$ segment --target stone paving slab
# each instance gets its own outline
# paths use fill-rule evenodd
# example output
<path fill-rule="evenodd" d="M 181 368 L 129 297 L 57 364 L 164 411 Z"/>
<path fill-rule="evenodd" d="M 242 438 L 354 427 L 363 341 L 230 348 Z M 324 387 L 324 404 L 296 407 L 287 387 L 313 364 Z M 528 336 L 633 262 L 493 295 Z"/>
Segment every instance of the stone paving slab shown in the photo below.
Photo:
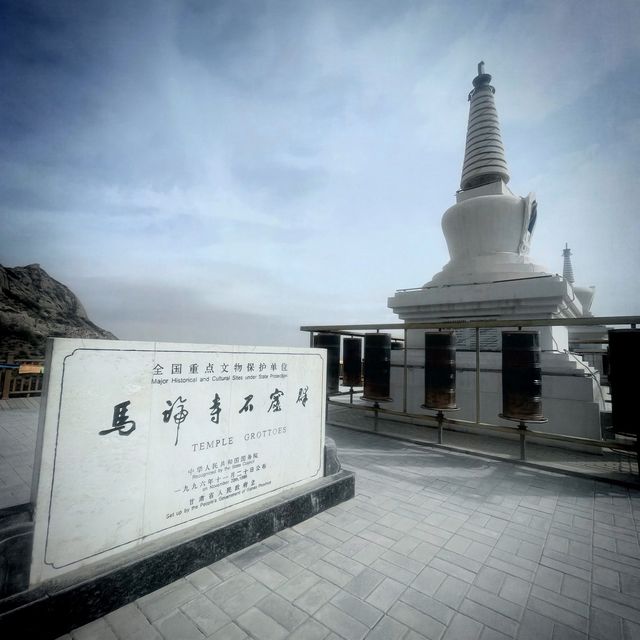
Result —
<path fill-rule="evenodd" d="M 67 635 L 64 639 L 197 639 L 414 640 L 594 639 L 640 639 L 640 491 L 595 480 L 569 477 L 505 463 L 411 444 L 345 429 L 329 428 L 327 433 L 336 440 L 343 466 L 356 472 L 356 498 L 199 571 Z"/>

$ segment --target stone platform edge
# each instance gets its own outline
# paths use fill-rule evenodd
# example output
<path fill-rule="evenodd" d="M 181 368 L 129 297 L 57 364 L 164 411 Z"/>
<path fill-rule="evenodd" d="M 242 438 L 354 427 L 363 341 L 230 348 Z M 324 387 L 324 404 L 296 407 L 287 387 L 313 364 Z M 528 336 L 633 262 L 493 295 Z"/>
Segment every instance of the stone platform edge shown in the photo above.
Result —
<path fill-rule="evenodd" d="M 485 459 L 499 462 L 503 462 L 550 473 L 601 482 L 631 489 L 640 489 L 640 477 L 628 473 L 624 478 L 622 472 L 617 476 L 610 473 L 597 473 L 587 469 L 583 470 L 560 464 L 538 462 L 527 459 L 523 461 L 508 454 L 494 453 L 477 449 L 447 444 L 442 444 L 421 438 L 409 433 L 404 433 L 400 430 L 395 432 L 379 427 L 378 431 L 366 426 L 359 426 L 337 419 L 328 418 L 327 424 L 336 427 L 369 434 L 422 446 Z M 436 430 L 437 425 L 421 424 L 389 418 L 384 418 L 391 423 L 405 427 L 415 427 Z M 460 428 L 456 425 L 444 427 L 445 433 L 448 431 L 474 434 L 471 429 Z M 517 432 L 512 435 L 506 434 L 491 436 L 516 442 L 518 437 Z M 533 444 L 547 445 L 545 441 L 529 436 L 526 440 Z"/>
<path fill-rule="evenodd" d="M 344 470 L 312 482 L 257 506 L 231 514 L 211 530 L 211 524 L 199 526 L 196 530 L 182 532 L 115 559 L 71 573 L 63 579 L 52 580 L 36 587 L 0 600 L 0 638 L 12 631 L 12 637 L 56 638 L 208 565 L 354 497 L 355 491 L 354 473 Z"/>

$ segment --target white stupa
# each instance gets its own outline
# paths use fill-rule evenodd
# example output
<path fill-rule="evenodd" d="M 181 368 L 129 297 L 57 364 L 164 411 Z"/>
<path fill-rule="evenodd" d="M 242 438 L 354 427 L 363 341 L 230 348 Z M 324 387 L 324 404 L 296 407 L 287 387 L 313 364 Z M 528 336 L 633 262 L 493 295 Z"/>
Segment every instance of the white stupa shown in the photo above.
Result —
<path fill-rule="evenodd" d="M 548 270 L 529 258 L 529 247 L 538 216 L 535 196 L 531 193 L 525 197 L 514 195 L 507 186 L 510 177 L 503 146 L 491 79 L 480 62 L 469 98 L 470 104 L 465 153 L 460 185 L 455 204 L 443 214 L 442 226 L 451 259 L 435 276 L 419 289 L 398 290 L 388 301 L 388 306 L 404 321 L 435 321 L 455 319 L 561 318 L 582 317 L 587 295 L 578 295 L 569 279 Z M 549 421 L 546 430 L 598 438 L 601 434 L 597 382 L 578 357 L 568 354 L 568 332 L 564 327 L 540 328 L 540 340 L 543 351 L 543 410 Z M 490 373 L 483 374 L 482 420 L 496 422 L 500 408 L 500 330 L 481 330 L 482 367 Z M 457 332 L 458 358 L 458 404 L 462 410 L 460 417 L 473 420 L 475 392 L 468 371 L 474 368 L 475 331 L 461 329 Z M 424 342 L 421 331 L 409 331 L 409 360 L 422 364 Z M 422 402 L 422 382 L 415 369 L 410 387 L 410 411 L 418 411 Z M 397 399 L 401 394 L 397 386 L 391 395 Z M 568 414 L 573 416 L 571 426 L 565 423 Z M 591 289 L 587 307 L 594 295 Z M 393 384 L 401 385 L 400 377 Z"/>
<path fill-rule="evenodd" d="M 605 370 L 604 358 L 607 354 L 608 327 L 601 325 L 574 326 L 569 328 L 569 342 L 572 352 L 579 353 L 582 359 L 592 368 L 600 372 L 602 378 L 608 386 L 608 379 L 603 375 Z M 584 317 L 594 317 L 590 310 L 595 293 L 595 286 L 584 287 L 576 285 L 571 257 L 572 253 L 566 242 L 565 247 L 562 251 L 563 261 L 563 276 L 572 286 L 576 296 L 581 304 Z"/>
<path fill-rule="evenodd" d="M 582 313 L 583 317 L 593 316 L 590 310 L 595 293 L 595 286 L 586 287 L 576 285 L 571 258 L 572 253 L 567 243 L 565 243 L 565 247 L 562 252 L 563 258 L 563 278 L 569 282 L 572 286 L 573 290 L 581 305 Z"/>
<path fill-rule="evenodd" d="M 572 293 L 570 283 L 532 261 L 528 256 L 531 237 L 537 221 L 537 201 L 532 193 L 525 197 L 514 195 L 507 186 L 510 178 L 501 137 L 491 78 L 481 62 L 478 66 L 478 75 L 473 81 L 474 88 L 469 95 L 470 107 L 466 146 L 460 188 L 456 195 L 456 203 L 445 212 L 442 219 L 442 225 L 451 260 L 419 291 L 398 291 L 388 304 L 404 320 L 419 320 L 465 317 L 579 317 L 583 309 Z"/>

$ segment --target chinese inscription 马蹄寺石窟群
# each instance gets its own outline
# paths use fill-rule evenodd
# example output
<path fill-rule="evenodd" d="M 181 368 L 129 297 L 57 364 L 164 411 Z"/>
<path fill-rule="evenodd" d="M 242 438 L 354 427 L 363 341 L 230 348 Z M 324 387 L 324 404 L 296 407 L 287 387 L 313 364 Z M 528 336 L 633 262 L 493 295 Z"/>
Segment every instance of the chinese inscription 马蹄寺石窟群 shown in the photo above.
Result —
<path fill-rule="evenodd" d="M 282 410 L 281 406 L 280 397 L 284 396 L 284 392 L 280 390 L 276 387 L 273 393 L 269 396 L 271 400 L 271 403 L 269 407 L 268 412 L 272 411 L 277 412 Z"/>
<path fill-rule="evenodd" d="M 178 442 L 180 426 L 186 419 L 189 413 L 185 408 L 184 404 L 188 401 L 180 396 L 172 403 L 169 399 L 166 404 L 170 407 L 162 412 L 163 418 L 163 422 L 168 423 L 170 420 L 176 404 L 178 403 L 178 410 L 173 414 L 173 418 L 177 425 L 176 438 L 174 446 L 177 446 Z"/>
<path fill-rule="evenodd" d="M 115 431 L 118 431 L 119 435 L 124 436 L 128 436 L 135 430 L 136 426 L 135 421 L 129 419 L 127 412 L 127 407 L 132 402 L 127 401 L 114 405 L 112 423 L 111 428 L 99 431 L 99 435 L 106 435 Z M 131 425 L 128 429 L 124 429 L 126 425 Z"/>

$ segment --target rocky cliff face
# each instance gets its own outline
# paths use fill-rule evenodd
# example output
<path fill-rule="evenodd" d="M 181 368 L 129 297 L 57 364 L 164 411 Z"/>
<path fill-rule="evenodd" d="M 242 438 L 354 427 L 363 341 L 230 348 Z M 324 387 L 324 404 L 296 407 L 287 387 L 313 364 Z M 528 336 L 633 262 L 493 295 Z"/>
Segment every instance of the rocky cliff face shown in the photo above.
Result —
<path fill-rule="evenodd" d="M 36 263 L 22 267 L 11 268 L 0 266 L 0 361 L 5 360 L 8 354 L 21 358 L 31 358 L 44 356 L 46 337 L 62 337 L 116 339 L 114 335 L 91 322 L 79 300 L 69 288 L 52 278 Z"/>

